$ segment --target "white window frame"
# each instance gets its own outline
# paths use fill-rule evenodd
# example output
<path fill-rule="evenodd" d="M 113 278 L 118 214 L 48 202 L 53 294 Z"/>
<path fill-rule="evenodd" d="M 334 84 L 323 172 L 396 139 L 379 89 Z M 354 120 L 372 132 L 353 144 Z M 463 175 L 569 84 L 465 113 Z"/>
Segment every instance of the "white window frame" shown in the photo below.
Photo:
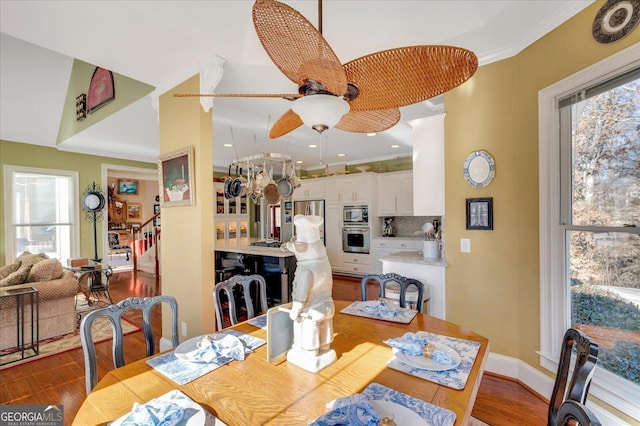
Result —
<path fill-rule="evenodd" d="M 570 323 L 570 312 L 568 308 L 569 290 L 563 285 L 556 285 L 560 282 L 566 282 L 565 247 L 564 233 L 560 225 L 560 138 L 560 116 L 558 106 L 558 100 L 570 94 L 629 70 L 640 66 L 640 43 L 637 43 L 540 91 L 538 96 L 539 104 L 539 219 L 540 257 L 540 365 L 555 374 L 557 368 L 562 337 Z M 590 394 L 598 398 L 635 419 L 640 421 L 640 387 L 603 369 L 597 368 L 590 389 Z"/>
<path fill-rule="evenodd" d="M 71 224 L 70 228 L 71 232 L 71 237 L 70 245 L 71 257 L 78 257 L 80 252 L 80 237 L 79 215 L 78 211 L 79 207 L 79 192 L 78 185 L 79 175 L 77 171 L 37 168 L 9 165 L 4 165 L 4 199 L 5 209 L 4 213 L 5 245 L 5 264 L 9 264 L 15 262 L 15 254 L 17 250 L 15 234 L 15 225 L 14 221 L 15 215 L 13 192 L 14 180 L 15 173 L 28 173 L 61 176 L 71 178 L 72 182 L 72 193 L 70 199 Z"/>

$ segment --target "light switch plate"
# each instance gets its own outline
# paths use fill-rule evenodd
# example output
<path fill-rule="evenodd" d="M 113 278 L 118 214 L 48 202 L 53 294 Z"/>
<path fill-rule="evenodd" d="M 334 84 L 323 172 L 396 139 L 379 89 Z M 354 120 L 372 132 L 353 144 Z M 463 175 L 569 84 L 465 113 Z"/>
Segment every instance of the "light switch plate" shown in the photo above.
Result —
<path fill-rule="evenodd" d="M 470 244 L 470 239 L 469 239 L 464 238 L 460 239 L 460 252 L 463 253 L 470 253 L 471 249 Z"/>

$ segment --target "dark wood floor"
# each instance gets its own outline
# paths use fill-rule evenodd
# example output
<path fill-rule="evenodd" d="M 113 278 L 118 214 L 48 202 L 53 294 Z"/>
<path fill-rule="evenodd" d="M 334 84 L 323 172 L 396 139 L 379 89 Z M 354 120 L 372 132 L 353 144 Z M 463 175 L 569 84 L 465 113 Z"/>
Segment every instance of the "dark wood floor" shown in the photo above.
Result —
<path fill-rule="evenodd" d="M 71 423 L 85 396 L 84 383 L 84 364 L 82 350 L 78 348 L 64 353 L 6 369 L 0 371 L 0 404 L 64 404 L 65 425 Z M 473 416 L 491 425 L 546 425 L 547 401 L 512 380 L 485 374 L 473 410 Z M 111 286 L 111 294 L 114 302 L 130 296 L 152 296 L 160 293 L 160 283 L 151 275 L 144 273 L 121 272 L 113 275 Z M 339 300 L 354 300 L 359 297 L 359 281 L 352 278 L 334 277 L 334 299 Z M 125 337 L 126 358 L 127 362 L 144 357 L 145 349 L 142 333 L 137 332 Z M 104 360 L 99 366 L 99 377 L 111 368 L 110 342 L 97 344 L 98 358 Z M 160 335 L 160 312 L 154 312 L 154 328 Z M 134 312 L 127 317 L 134 323 L 141 324 L 141 316 Z"/>

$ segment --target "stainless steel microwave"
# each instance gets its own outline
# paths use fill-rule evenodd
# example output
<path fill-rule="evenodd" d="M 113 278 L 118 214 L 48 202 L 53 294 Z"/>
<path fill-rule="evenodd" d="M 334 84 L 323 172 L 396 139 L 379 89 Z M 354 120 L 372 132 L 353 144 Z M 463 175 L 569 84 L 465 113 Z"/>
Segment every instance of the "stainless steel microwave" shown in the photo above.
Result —
<path fill-rule="evenodd" d="M 368 206 L 343 206 L 343 222 L 345 226 L 351 226 L 356 225 L 364 226 L 368 225 Z"/>

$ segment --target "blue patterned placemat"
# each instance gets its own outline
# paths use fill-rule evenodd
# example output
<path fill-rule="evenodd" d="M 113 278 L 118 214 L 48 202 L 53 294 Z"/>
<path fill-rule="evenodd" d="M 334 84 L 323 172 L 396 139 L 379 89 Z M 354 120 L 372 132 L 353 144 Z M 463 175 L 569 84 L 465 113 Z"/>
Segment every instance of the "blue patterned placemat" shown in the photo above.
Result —
<path fill-rule="evenodd" d="M 250 325 L 260 328 L 265 329 L 267 328 L 267 316 L 268 315 L 265 314 L 252 318 L 247 321 Z"/>
<path fill-rule="evenodd" d="M 447 346 L 455 350 L 461 356 L 461 362 L 459 366 L 453 369 L 444 371 L 434 371 L 426 370 L 410 366 L 398 360 L 394 355 L 387 364 L 390 368 L 427 380 L 455 389 L 463 389 L 465 386 L 474 363 L 481 343 L 419 331 L 416 334 L 424 335 L 428 341 L 433 341 Z"/>
<path fill-rule="evenodd" d="M 327 408 L 333 410 L 350 405 L 359 403 L 364 400 L 369 401 L 373 401 L 377 400 L 388 401 L 401 405 L 415 412 L 424 420 L 427 425 L 440 426 L 450 426 L 454 424 L 456 419 L 456 414 L 452 411 L 444 408 L 421 400 L 377 383 L 372 383 L 367 386 L 362 393 L 342 398 L 337 399 L 327 404 Z M 313 424 L 323 424 L 323 419 L 327 414 L 319 417 Z"/>
<path fill-rule="evenodd" d="M 402 323 L 410 323 L 417 313 L 417 310 L 408 309 L 397 306 L 387 305 L 378 301 L 356 301 L 341 310 L 341 313 L 370 318 Z"/>
<path fill-rule="evenodd" d="M 181 385 L 188 383 L 219 367 L 232 361 L 232 358 L 219 358 L 209 363 L 199 363 L 186 361 L 176 357 L 173 351 L 146 361 L 148 365 L 157 370 L 172 380 Z M 234 335 L 243 341 L 248 349 L 252 350 L 266 343 L 265 340 L 232 330 L 228 330 L 220 332 Z"/>

